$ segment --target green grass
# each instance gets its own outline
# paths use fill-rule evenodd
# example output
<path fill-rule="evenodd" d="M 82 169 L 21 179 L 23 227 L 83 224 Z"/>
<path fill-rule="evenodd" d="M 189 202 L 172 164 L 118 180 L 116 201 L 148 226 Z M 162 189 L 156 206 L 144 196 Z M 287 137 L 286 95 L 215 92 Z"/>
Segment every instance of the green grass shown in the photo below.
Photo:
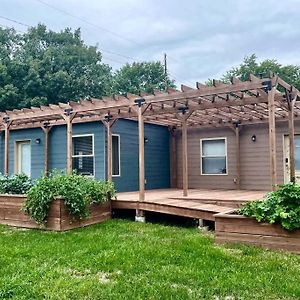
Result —
<path fill-rule="evenodd" d="M 0 225 L 0 298 L 25 299 L 204 299 L 300 299 L 300 256 L 245 246 L 215 246 L 212 234 L 201 234 L 197 229 L 166 226 L 148 223 L 144 224 L 123 220 L 111 220 L 106 223 L 61 233 L 32 230 L 18 230 Z"/>

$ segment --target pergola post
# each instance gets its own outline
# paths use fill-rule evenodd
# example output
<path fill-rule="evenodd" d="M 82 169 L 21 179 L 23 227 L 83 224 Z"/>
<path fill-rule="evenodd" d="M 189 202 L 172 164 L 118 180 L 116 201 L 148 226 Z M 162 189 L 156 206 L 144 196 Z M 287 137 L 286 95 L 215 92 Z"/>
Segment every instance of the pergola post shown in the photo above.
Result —
<path fill-rule="evenodd" d="M 104 120 L 103 123 L 105 125 L 107 133 L 107 181 L 112 182 L 112 127 L 114 124 L 116 120 L 117 119 L 113 120 L 112 117 L 112 115 L 108 114 L 109 115 L 106 115 Z"/>
<path fill-rule="evenodd" d="M 183 196 L 187 196 L 188 194 L 188 162 L 187 143 L 187 120 L 184 118 L 182 121 L 182 166 L 183 192 Z"/>
<path fill-rule="evenodd" d="M 269 132 L 269 142 L 270 164 L 271 185 L 272 191 L 276 190 L 277 177 L 276 166 L 276 141 L 275 120 L 275 106 L 274 99 L 276 88 L 277 87 L 270 87 L 270 89 L 268 92 L 268 102 Z"/>
<path fill-rule="evenodd" d="M 143 109 L 143 105 L 145 101 L 145 100 L 141 98 L 142 99 L 136 99 L 135 102 L 138 106 L 137 111 L 138 119 L 138 123 L 139 155 L 139 203 L 143 202 L 145 199 L 145 176 L 144 155 L 144 124 Z M 138 208 L 136 211 L 136 221 L 144 222 L 145 220 L 144 211 L 139 209 L 139 205 L 138 204 Z"/>
<path fill-rule="evenodd" d="M 187 132 L 187 121 L 190 116 L 194 113 L 194 110 L 189 111 L 189 107 L 186 105 L 179 108 L 177 109 L 183 114 L 181 115 L 177 113 L 176 115 L 177 119 L 181 121 L 182 131 L 182 177 L 183 183 L 182 181 L 183 191 L 183 196 L 187 196 L 188 194 L 188 159 Z"/>
<path fill-rule="evenodd" d="M 9 173 L 9 139 L 10 131 L 9 131 L 12 121 L 10 121 L 8 116 L 4 117 L 3 116 L 4 128 L 5 135 L 4 148 L 4 175 L 8 175 Z"/>
<path fill-rule="evenodd" d="M 72 108 L 68 108 L 66 109 L 65 110 L 65 114 L 62 115 L 66 122 L 67 126 L 67 174 L 72 174 L 72 168 L 73 170 L 72 161 L 73 148 L 72 141 L 72 121 L 74 118 L 76 114 L 77 113 L 74 113 Z"/>
<path fill-rule="evenodd" d="M 295 135 L 294 122 L 294 105 L 297 97 L 293 98 L 291 94 L 287 94 L 288 108 L 288 115 L 289 135 L 289 157 L 290 177 L 290 182 L 295 183 L 295 146 L 294 139 Z"/>
<path fill-rule="evenodd" d="M 48 176 L 49 174 L 49 133 L 52 127 L 53 126 L 49 126 L 50 124 L 49 122 L 45 122 L 43 125 L 42 129 L 43 129 L 45 136 L 44 141 L 45 139 L 44 152 L 44 172 L 45 176 Z"/>

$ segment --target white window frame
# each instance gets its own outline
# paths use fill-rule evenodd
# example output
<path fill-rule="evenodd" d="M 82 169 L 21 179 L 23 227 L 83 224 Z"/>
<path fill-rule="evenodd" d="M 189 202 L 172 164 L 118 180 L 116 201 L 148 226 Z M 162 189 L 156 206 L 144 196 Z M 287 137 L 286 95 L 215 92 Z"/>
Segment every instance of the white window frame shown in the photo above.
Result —
<path fill-rule="evenodd" d="M 73 142 L 73 138 L 81 137 L 85 137 L 90 136 L 92 137 L 92 154 L 77 155 L 73 155 L 73 153 L 72 154 L 72 161 L 73 159 L 73 158 L 86 157 L 93 157 L 93 174 L 91 175 L 85 175 L 83 176 L 91 177 L 95 177 L 95 154 L 94 150 L 95 146 L 94 141 L 94 134 L 75 134 L 77 135 L 72 135 L 72 144 Z M 73 150 L 71 151 L 73 152 Z"/>
<path fill-rule="evenodd" d="M 21 144 L 25 144 L 25 143 L 30 145 L 30 174 L 25 174 L 30 178 L 31 178 L 32 172 L 32 143 L 31 139 L 26 139 L 24 140 L 15 140 L 14 145 L 15 145 L 14 150 L 15 148 L 14 155 L 14 173 L 17 174 L 22 174 L 18 171 L 20 171 L 20 165 L 19 148 Z"/>
<path fill-rule="evenodd" d="M 228 174 L 228 162 L 227 143 L 227 137 L 215 137 L 213 138 L 204 138 L 200 139 L 200 167 L 201 175 L 206 176 L 227 176 Z M 225 152 L 225 153 L 226 173 L 212 174 L 203 173 L 202 158 L 209 157 L 221 157 L 219 156 L 203 156 L 203 150 L 202 152 L 203 145 L 203 141 L 209 141 L 211 140 L 224 140 Z"/>
<path fill-rule="evenodd" d="M 118 145 L 119 161 L 119 174 L 114 175 L 113 173 L 112 176 L 113 177 L 121 177 L 121 155 L 120 146 L 121 142 L 120 138 L 120 134 L 112 134 L 112 136 L 117 136 L 118 138 Z"/>

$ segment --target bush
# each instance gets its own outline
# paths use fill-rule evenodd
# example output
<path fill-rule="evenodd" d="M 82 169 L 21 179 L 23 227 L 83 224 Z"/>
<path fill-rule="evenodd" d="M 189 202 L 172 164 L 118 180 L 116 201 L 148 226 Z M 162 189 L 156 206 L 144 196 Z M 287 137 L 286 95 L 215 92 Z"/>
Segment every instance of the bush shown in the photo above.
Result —
<path fill-rule="evenodd" d="M 277 191 L 272 192 L 268 194 L 264 200 L 250 202 L 246 204 L 239 210 L 239 214 L 249 217 L 253 217 L 260 222 L 264 221 L 272 224 L 277 223 L 281 224 L 282 227 L 290 231 L 300 229 L 300 186 L 296 184 L 290 183 L 289 184 L 281 185 Z"/>
<path fill-rule="evenodd" d="M 20 174 L 18 175 L 14 175 L 10 176 L 4 175 L 5 176 L 0 175 L 0 193 L 3 194 L 26 194 L 33 185 L 33 181 L 26 175 L 24 174 Z"/>
<path fill-rule="evenodd" d="M 27 194 L 27 198 L 24 204 L 24 211 L 30 215 L 37 223 L 44 223 L 47 217 L 50 205 L 54 198 L 60 196 L 64 198 L 65 204 L 74 220 L 87 218 L 89 214 L 88 206 L 93 203 L 102 203 L 110 199 L 115 196 L 115 191 L 113 183 L 96 181 L 96 180 L 73 173 L 72 175 L 68 175 L 60 173 L 55 173 L 47 177 L 43 177 L 38 180 L 36 185 L 31 188 Z"/>

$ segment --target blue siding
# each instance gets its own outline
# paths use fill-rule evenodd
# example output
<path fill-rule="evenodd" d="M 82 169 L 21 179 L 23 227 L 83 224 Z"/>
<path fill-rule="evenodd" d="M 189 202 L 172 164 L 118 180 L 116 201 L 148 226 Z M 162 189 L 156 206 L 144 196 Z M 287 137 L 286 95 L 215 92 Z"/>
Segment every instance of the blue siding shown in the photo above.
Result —
<path fill-rule="evenodd" d="M 105 141 L 104 134 L 104 125 L 100 122 L 93 122 L 89 123 L 82 123 L 73 125 L 73 135 L 84 134 L 94 134 L 95 174 L 96 179 L 105 179 L 104 164 L 105 166 L 104 153 L 104 145 Z M 67 149 L 67 145 L 66 126 L 54 126 L 50 132 L 49 137 L 50 144 L 49 151 L 49 169 L 59 169 L 66 170 Z"/>
<path fill-rule="evenodd" d="M 145 124 L 145 136 L 148 140 L 148 143 L 145 143 L 145 169 L 146 189 L 166 188 L 170 187 L 170 176 L 169 153 L 169 133 L 167 127 L 148 124 Z M 113 177 L 113 180 L 118 191 L 134 191 L 139 189 L 139 182 L 138 177 L 139 173 L 138 160 L 138 126 L 137 122 L 126 120 L 118 120 L 112 128 L 113 134 L 120 134 L 120 148 L 121 170 L 121 177 Z"/>
<path fill-rule="evenodd" d="M 32 128 L 34 129 L 12 130 L 10 131 L 9 152 L 9 173 L 13 175 L 15 168 L 15 149 L 17 141 L 28 140 L 31 142 L 31 174 L 32 178 L 37 178 L 41 176 L 43 172 L 44 166 L 44 134 L 42 128 Z M 42 141 L 38 144 L 34 141 L 38 138 Z"/>
<path fill-rule="evenodd" d="M 166 188 L 170 187 L 169 144 L 169 136 L 168 129 L 163 126 L 145 124 L 145 136 L 149 140 L 145 145 L 145 169 L 146 189 L 162 188 Z M 113 127 L 113 133 L 120 135 L 121 177 L 112 177 L 118 191 L 129 191 L 138 190 L 138 169 L 138 126 L 137 122 L 126 120 L 118 120 Z M 31 128 L 33 129 L 11 130 L 9 149 L 10 153 L 9 160 L 9 170 L 10 174 L 14 174 L 14 166 L 15 142 L 19 140 L 31 140 L 31 164 L 32 177 L 36 178 L 40 177 L 44 170 L 44 133 L 41 128 Z M 106 152 L 105 147 L 106 139 L 105 128 L 101 122 L 90 122 L 90 123 L 73 124 L 73 135 L 82 134 L 94 134 L 95 170 L 95 177 L 100 180 L 106 178 Z M 67 147 L 66 126 L 54 126 L 49 134 L 49 169 L 66 169 L 66 152 Z M 2 131 L 0 141 L 0 171 L 3 172 L 4 152 L 4 134 Z M 37 138 L 41 140 L 40 144 L 34 143 Z"/>

